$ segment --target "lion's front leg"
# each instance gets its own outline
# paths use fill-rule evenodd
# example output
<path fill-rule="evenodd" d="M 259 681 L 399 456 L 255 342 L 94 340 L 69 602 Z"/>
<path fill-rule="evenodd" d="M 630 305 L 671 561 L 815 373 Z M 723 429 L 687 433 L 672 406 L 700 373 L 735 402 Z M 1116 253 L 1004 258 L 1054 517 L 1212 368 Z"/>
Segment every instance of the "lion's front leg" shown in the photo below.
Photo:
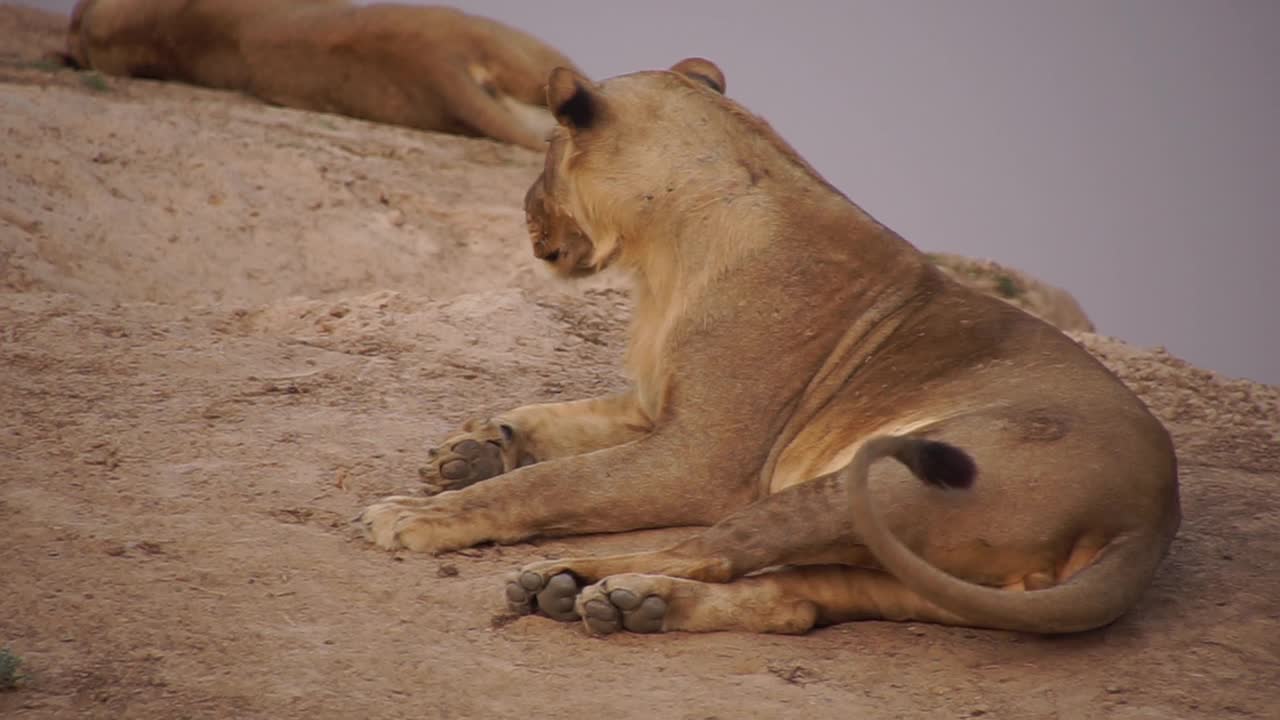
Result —
<path fill-rule="evenodd" d="M 428 450 L 428 464 L 419 468 L 419 477 L 428 487 L 428 491 L 433 493 L 464 488 L 475 483 L 535 462 L 522 445 L 515 432 L 514 426 L 500 419 L 468 420 L 461 430 L 448 438 L 438 446 Z"/>
<path fill-rule="evenodd" d="M 482 483 L 429 498 L 392 497 L 368 507 L 358 519 L 367 537 L 383 548 L 435 552 L 458 549 L 485 542 L 514 542 L 538 535 L 573 535 L 671 526 L 706 525 L 750 501 L 756 491 L 750 468 L 730 463 L 692 463 L 679 452 L 686 439 L 670 434 L 654 433 L 635 441 L 597 451 L 528 465 Z"/>
<path fill-rule="evenodd" d="M 420 477 L 435 491 L 456 490 L 526 465 L 580 454 L 621 444 L 641 437 L 652 429 L 652 424 L 640 409 L 632 391 L 600 398 L 560 403 L 538 404 L 520 407 L 490 419 L 467 421 L 461 431 L 449 437 L 439 446 L 428 451 L 430 462 L 419 470 Z"/>

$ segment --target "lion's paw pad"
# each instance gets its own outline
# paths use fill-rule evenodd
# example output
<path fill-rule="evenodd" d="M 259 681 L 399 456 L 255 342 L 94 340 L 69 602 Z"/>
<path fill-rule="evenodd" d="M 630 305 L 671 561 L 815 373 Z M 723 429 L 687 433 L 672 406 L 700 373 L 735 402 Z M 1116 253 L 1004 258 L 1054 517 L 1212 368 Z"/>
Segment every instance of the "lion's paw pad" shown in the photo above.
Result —
<path fill-rule="evenodd" d="M 466 439 L 454 444 L 449 450 L 457 457 L 445 459 L 439 466 L 442 477 L 449 480 L 465 480 L 471 478 L 484 479 L 501 473 L 503 469 L 501 449 L 495 442 L 481 442 L 471 439 Z"/>
<path fill-rule="evenodd" d="M 579 584 L 570 573 L 559 573 L 545 580 L 541 574 L 525 571 L 508 580 L 505 592 L 508 605 L 511 610 L 518 613 L 529 614 L 537 611 L 553 619 L 561 621 L 572 621 L 579 618 L 574 605 L 579 592 Z"/>
<path fill-rule="evenodd" d="M 444 489 L 460 489 L 480 481 L 502 474 L 504 470 L 502 448 L 497 442 L 467 438 L 429 451 L 431 465 L 420 468 L 419 473 L 424 482 L 439 484 Z"/>
<path fill-rule="evenodd" d="M 627 589 L 608 590 L 593 587 L 583 591 L 582 606 L 583 617 L 588 630 L 594 634 L 610 634 L 623 629 L 639 633 L 653 633 L 662 631 L 667 609 L 667 601 L 656 595 L 641 596 Z"/>

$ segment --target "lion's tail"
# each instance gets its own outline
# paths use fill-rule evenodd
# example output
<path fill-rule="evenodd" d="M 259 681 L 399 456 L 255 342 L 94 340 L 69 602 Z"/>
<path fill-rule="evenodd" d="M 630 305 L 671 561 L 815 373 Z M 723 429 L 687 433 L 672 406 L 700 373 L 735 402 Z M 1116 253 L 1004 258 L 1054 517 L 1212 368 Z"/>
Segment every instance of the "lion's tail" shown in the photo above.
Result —
<path fill-rule="evenodd" d="M 861 539 L 887 571 L 920 596 L 975 626 L 1047 634 L 1078 632 L 1107 625 L 1132 606 L 1148 585 L 1164 555 L 1164 544 L 1149 537 L 1134 536 L 1113 541 L 1094 563 L 1060 585 L 1041 590 L 1009 591 L 971 583 L 953 576 L 928 563 L 895 537 L 872 506 L 867 482 L 871 464 L 884 457 L 892 457 L 905 464 L 921 481 L 943 488 L 968 488 L 973 482 L 977 470 L 970 456 L 950 444 L 908 436 L 878 436 L 865 442 L 842 473 L 851 501 L 851 511 Z"/>

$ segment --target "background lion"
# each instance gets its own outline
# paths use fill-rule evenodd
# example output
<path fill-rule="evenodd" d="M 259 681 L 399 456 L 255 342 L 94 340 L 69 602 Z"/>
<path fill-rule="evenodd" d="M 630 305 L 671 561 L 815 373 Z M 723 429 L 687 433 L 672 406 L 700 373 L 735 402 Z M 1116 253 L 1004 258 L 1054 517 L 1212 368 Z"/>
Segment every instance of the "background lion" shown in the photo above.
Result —
<path fill-rule="evenodd" d="M 639 72 L 597 84 L 567 68 L 551 74 L 547 95 L 558 121 L 541 175 L 525 196 L 534 254 L 568 277 L 619 266 L 633 274 L 636 307 L 626 362 L 634 387 L 618 396 L 522 408 L 468 425 L 434 453 L 438 471 L 463 485 L 504 469 L 497 477 L 430 498 L 391 497 L 366 509 L 360 519 L 368 537 L 381 547 L 441 552 L 487 541 L 680 525 L 711 526 L 685 542 L 657 552 L 536 562 L 511 575 L 505 594 L 513 609 L 584 621 L 591 632 L 737 629 L 797 633 L 819 624 L 866 618 L 909 619 L 1044 633 L 1076 632 L 1108 624 L 1132 606 L 1150 582 L 1180 523 L 1176 462 L 1169 435 L 1138 398 L 1088 353 L 1048 323 L 949 279 L 921 253 L 839 193 L 762 121 L 722 95 L 723 75 L 708 61 L 690 58 L 667 72 Z"/>
<path fill-rule="evenodd" d="M 543 88 L 548 73 L 555 67 L 574 67 L 561 53 L 525 33 L 492 20 L 445 7 L 380 4 L 354 7 L 344 0 L 81 0 L 72 13 L 64 58 L 71 64 L 115 75 L 168 80 L 242 92 L 276 104 L 428 130 L 487 137 L 535 149 L 544 147 L 544 136 L 553 123 L 546 109 Z"/>

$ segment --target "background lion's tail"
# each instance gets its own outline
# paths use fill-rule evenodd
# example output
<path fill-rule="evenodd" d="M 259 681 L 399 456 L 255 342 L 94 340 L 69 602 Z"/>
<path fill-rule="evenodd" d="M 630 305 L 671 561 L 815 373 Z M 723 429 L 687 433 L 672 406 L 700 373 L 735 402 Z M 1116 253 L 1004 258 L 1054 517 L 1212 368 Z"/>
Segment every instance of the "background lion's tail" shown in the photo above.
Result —
<path fill-rule="evenodd" d="M 881 458 L 892 457 L 903 463 L 922 481 L 941 488 L 969 488 L 977 472 L 973 461 L 965 452 L 949 444 L 908 436 L 878 436 L 865 442 L 842 473 L 851 501 L 851 509 L 859 536 L 885 569 L 922 597 L 975 626 L 1047 634 L 1078 632 L 1109 624 L 1134 604 L 1150 581 L 1164 555 L 1164 544 L 1142 534 L 1118 538 L 1106 547 L 1095 562 L 1061 584 L 1044 590 L 1010 591 L 975 584 L 953 576 L 931 565 L 896 538 L 873 507 L 868 487 L 869 466 Z"/>

